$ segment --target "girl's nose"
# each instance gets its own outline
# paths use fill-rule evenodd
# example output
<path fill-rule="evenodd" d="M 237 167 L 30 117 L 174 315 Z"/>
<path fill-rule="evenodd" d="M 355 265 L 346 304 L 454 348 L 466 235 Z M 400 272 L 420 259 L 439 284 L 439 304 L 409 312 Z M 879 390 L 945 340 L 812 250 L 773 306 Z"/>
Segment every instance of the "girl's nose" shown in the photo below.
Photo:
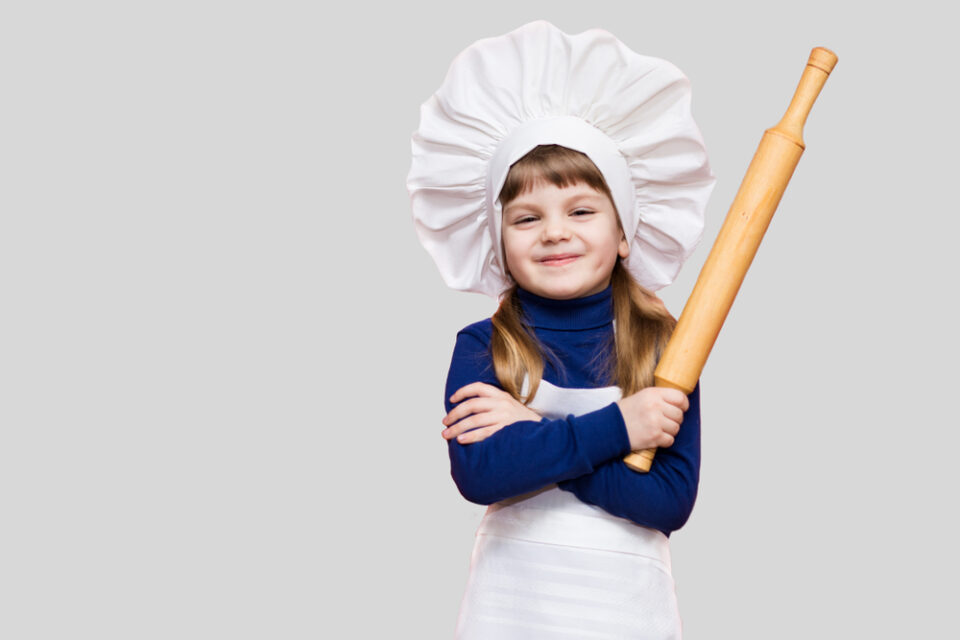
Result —
<path fill-rule="evenodd" d="M 543 242 L 558 242 L 570 238 L 570 230 L 563 219 L 558 220 L 554 219 L 550 219 L 545 223 L 543 230 Z"/>

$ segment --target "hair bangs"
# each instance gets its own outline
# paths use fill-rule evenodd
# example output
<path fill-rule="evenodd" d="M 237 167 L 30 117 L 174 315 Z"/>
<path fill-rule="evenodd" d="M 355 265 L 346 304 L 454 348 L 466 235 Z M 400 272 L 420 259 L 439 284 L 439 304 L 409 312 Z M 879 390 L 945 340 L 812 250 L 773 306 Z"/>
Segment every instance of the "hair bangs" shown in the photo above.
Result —
<path fill-rule="evenodd" d="M 563 188 L 579 183 L 584 183 L 613 200 L 610 190 L 601 172 L 591 160 L 583 153 L 558 145 L 538 145 L 512 165 L 499 195 L 499 203 L 504 207 L 515 198 L 533 188 L 541 182 L 546 182 L 558 187 Z"/>

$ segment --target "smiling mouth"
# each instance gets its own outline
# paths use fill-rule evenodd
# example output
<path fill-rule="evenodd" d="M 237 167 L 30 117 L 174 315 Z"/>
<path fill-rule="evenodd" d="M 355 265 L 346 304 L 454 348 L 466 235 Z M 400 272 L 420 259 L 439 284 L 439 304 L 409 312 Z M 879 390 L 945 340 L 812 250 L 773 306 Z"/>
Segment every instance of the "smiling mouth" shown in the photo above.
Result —
<path fill-rule="evenodd" d="M 578 255 L 570 254 L 562 254 L 564 255 L 553 256 L 540 260 L 541 264 L 548 266 L 562 266 L 571 263 L 579 257 Z"/>

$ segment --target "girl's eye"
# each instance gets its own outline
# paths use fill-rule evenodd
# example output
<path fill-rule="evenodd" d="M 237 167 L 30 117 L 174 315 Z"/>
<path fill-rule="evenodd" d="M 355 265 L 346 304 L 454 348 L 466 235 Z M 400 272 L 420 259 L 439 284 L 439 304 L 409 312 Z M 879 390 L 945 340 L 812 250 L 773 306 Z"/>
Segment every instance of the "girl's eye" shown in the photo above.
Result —
<path fill-rule="evenodd" d="M 525 216 L 515 220 L 515 224 L 520 224 L 533 221 L 535 220 L 535 218 L 531 216 Z"/>
<path fill-rule="evenodd" d="M 572 215 L 577 216 L 588 215 L 594 213 L 594 212 L 590 210 L 581 209 L 573 212 Z"/>

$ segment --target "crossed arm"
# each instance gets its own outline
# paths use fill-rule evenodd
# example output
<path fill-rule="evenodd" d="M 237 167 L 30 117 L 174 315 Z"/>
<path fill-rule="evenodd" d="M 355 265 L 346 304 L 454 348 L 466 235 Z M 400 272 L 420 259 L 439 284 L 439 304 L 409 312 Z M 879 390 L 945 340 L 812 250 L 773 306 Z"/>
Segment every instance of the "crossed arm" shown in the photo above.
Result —
<path fill-rule="evenodd" d="M 452 475 L 464 497 L 474 502 L 487 504 L 532 491 L 553 483 L 584 501 L 642 525 L 669 533 L 686 523 L 695 501 L 699 476 L 699 387 L 684 400 L 685 412 L 671 445 L 661 449 L 649 474 L 636 473 L 621 462 L 624 454 L 637 447 L 624 419 L 636 419 L 636 408 L 615 403 L 591 413 L 558 420 L 545 420 L 502 390 L 492 373 L 484 340 L 467 332 L 459 333 L 448 378 L 443 437 L 448 440 Z"/>

